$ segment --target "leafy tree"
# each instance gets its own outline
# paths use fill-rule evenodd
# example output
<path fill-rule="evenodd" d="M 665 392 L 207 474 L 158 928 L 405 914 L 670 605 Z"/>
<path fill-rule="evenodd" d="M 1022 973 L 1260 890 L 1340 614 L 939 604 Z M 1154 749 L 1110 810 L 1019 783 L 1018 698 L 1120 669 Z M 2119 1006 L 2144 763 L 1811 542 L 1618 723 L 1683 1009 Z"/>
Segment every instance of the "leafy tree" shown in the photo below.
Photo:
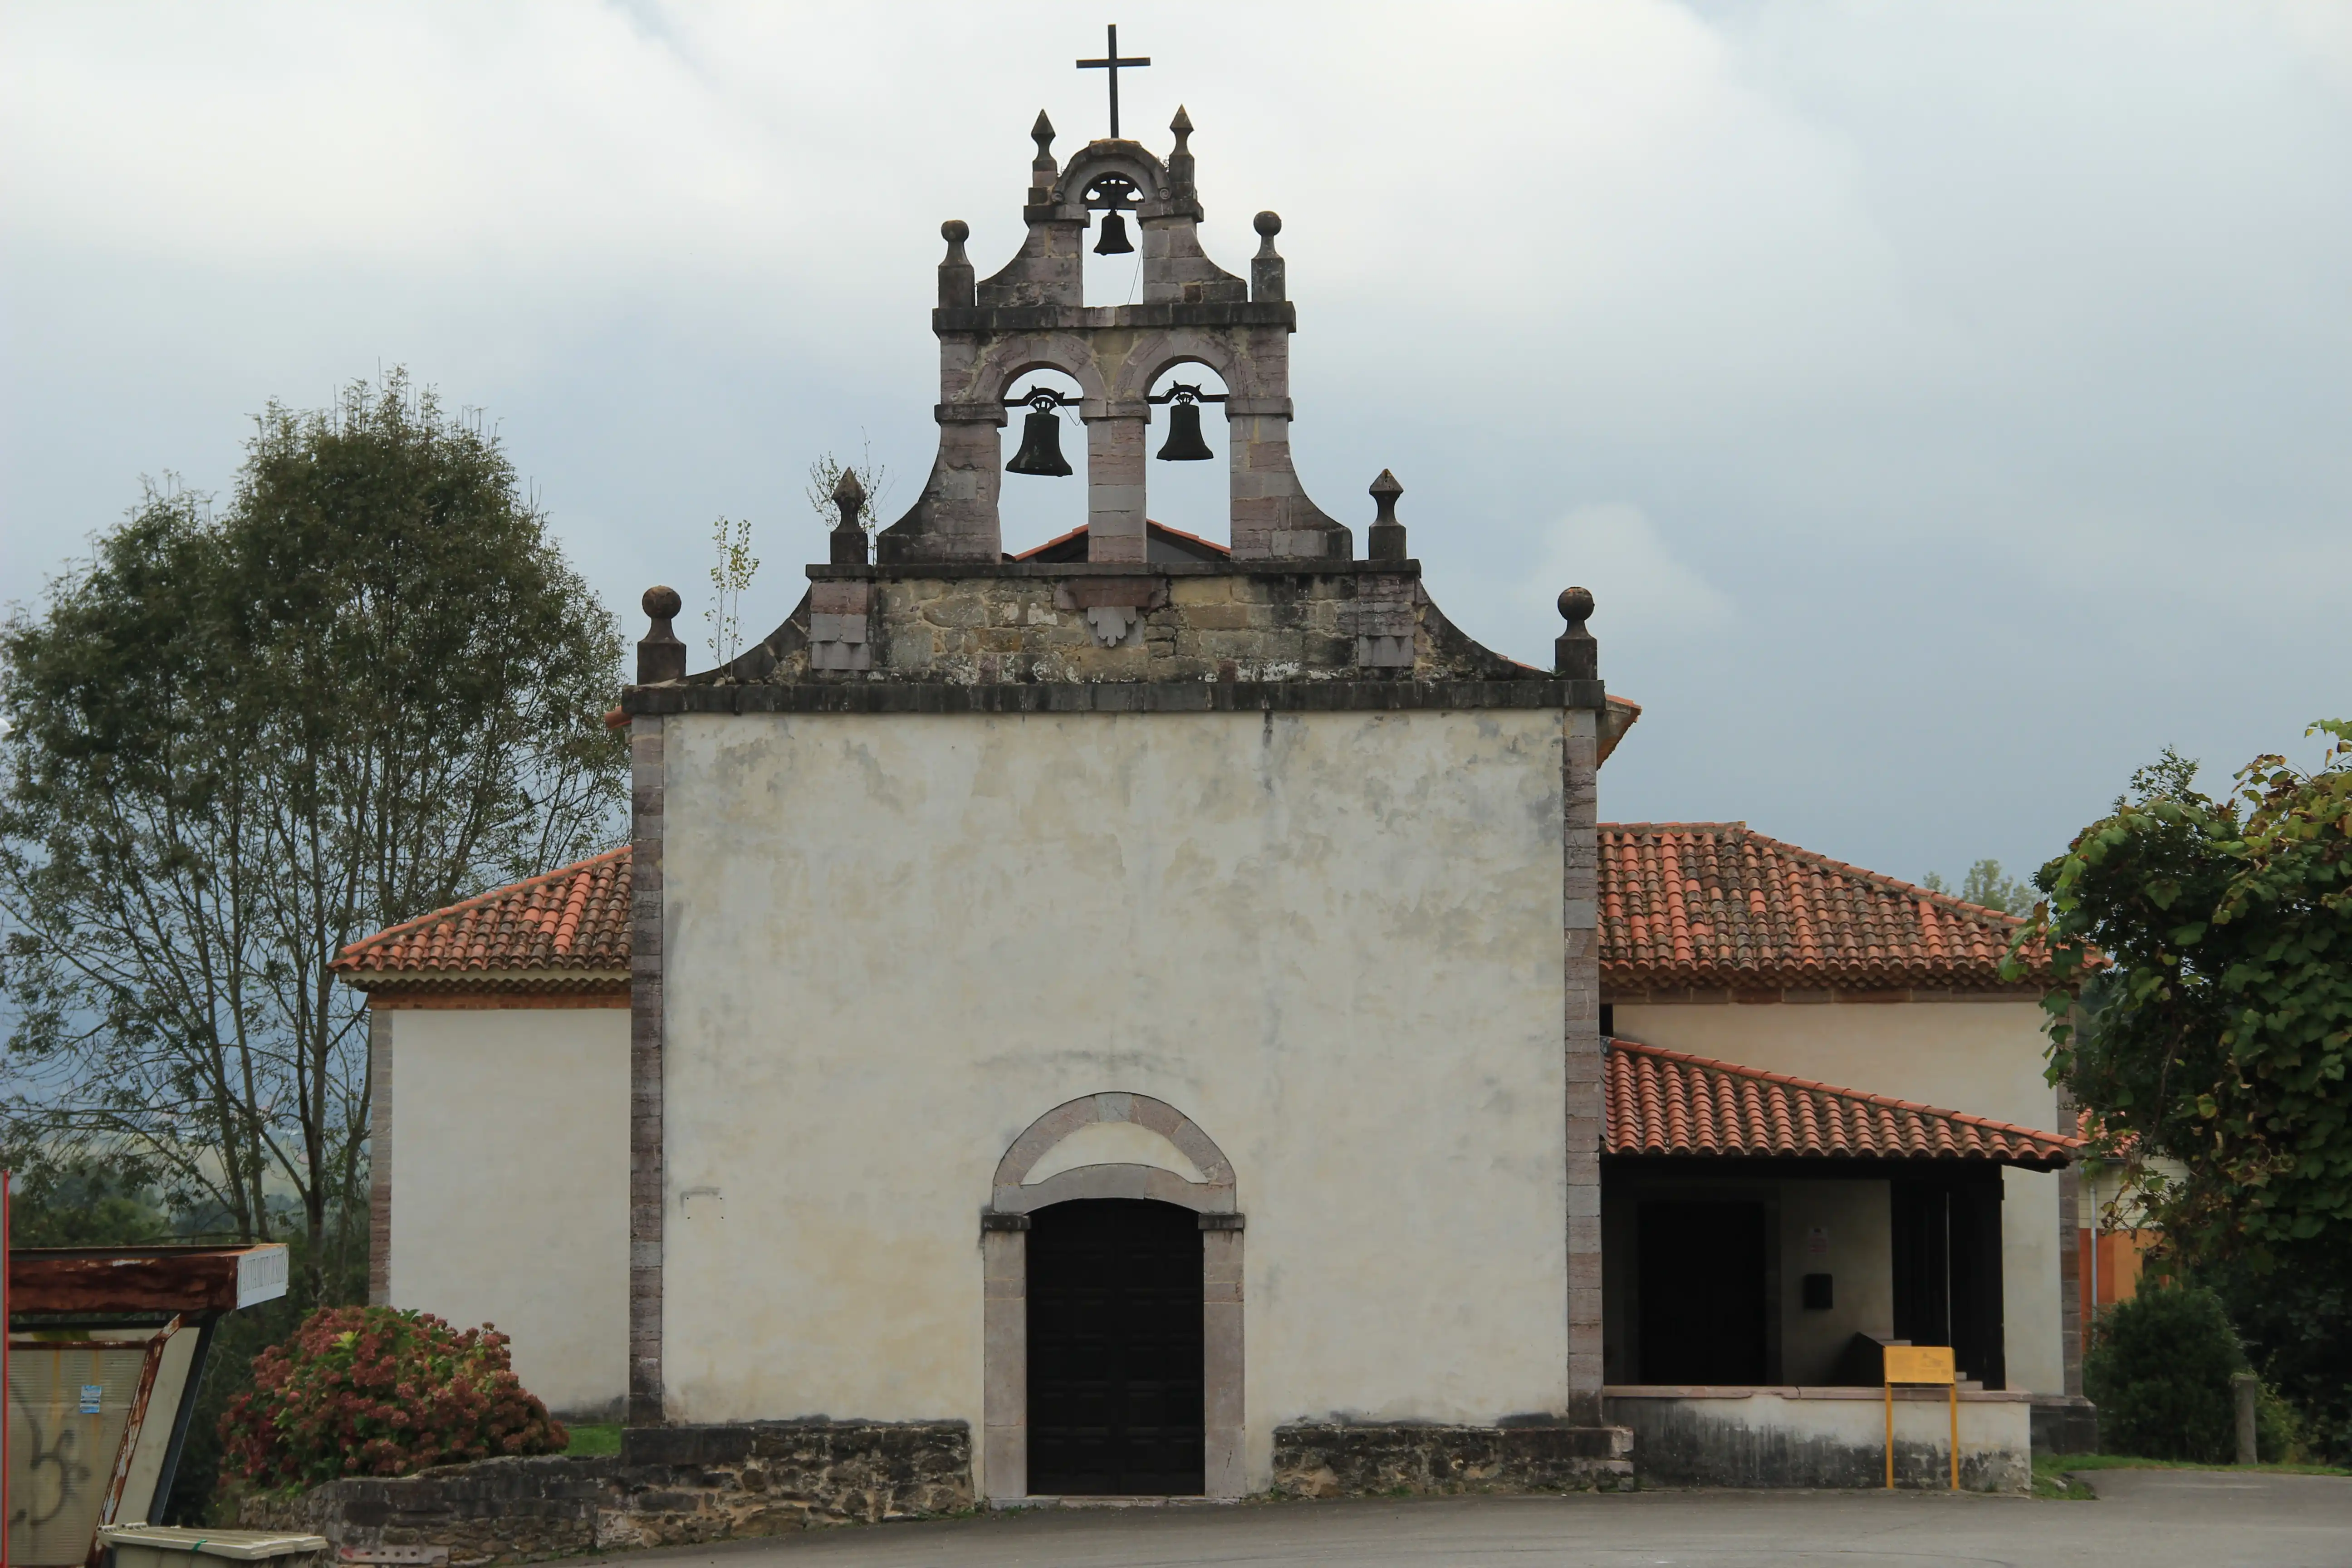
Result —
<path fill-rule="evenodd" d="M 2010 972 L 2021 974 L 2026 950 L 2046 944 L 2058 985 L 2046 996 L 2053 1075 L 2098 1115 L 2109 1148 L 2137 1178 L 2171 1247 L 2189 1264 L 2244 1254 L 2259 1266 L 2290 1249 L 2352 1245 L 2352 722 L 2315 724 L 2333 740 L 2320 769 L 2301 773 L 2277 755 L 2259 757 L 2239 773 L 2235 793 L 2216 800 L 2195 788 L 2194 765 L 2170 752 L 2133 777 L 2132 791 L 2036 876 L 2049 900 L 2018 932 Z M 2075 992 L 2096 965 L 2104 969 L 2092 1010 L 2080 1018 Z M 2164 1182 L 2150 1162 L 2176 1160 L 2186 1175 Z"/>
<path fill-rule="evenodd" d="M 2210 1263 L 2194 1271 L 2195 1281 L 2214 1290 L 2265 1380 L 2303 1416 L 2307 1444 L 2341 1464 L 2352 1457 L 2352 1248 L 2305 1245 L 2265 1268 L 2242 1258 Z"/>
<path fill-rule="evenodd" d="M 171 1221 L 152 1185 L 136 1167 L 79 1152 L 51 1161 L 36 1151 L 17 1150 L 1 1158 L 13 1176 L 9 1219 L 11 1246 L 28 1247 L 148 1246 L 173 1239 Z"/>
<path fill-rule="evenodd" d="M 1987 858 L 1975 861 L 1969 868 L 1957 893 L 1940 875 L 1930 871 L 1920 884 L 1932 891 L 1949 894 L 1968 902 L 2020 917 L 2030 913 L 2037 899 L 2031 884 L 2006 875 L 1999 859 Z"/>
<path fill-rule="evenodd" d="M 0 922 L 5 922 L 12 1142 L 131 1163 L 156 1173 L 174 1210 L 217 1214 L 220 1231 L 257 1240 L 282 1232 L 289 1193 L 311 1300 L 353 1276 L 365 1178 L 365 1039 L 356 999 L 325 968 L 347 942 L 504 879 L 545 869 L 609 840 L 620 804 L 625 744 L 598 720 L 621 679 L 618 626 L 564 560 L 494 436 L 393 376 L 350 386 L 332 409 L 300 414 L 272 404 L 257 424 L 231 504 L 217 517 L 195 496 L 157 490 L 0 635 Z"/>

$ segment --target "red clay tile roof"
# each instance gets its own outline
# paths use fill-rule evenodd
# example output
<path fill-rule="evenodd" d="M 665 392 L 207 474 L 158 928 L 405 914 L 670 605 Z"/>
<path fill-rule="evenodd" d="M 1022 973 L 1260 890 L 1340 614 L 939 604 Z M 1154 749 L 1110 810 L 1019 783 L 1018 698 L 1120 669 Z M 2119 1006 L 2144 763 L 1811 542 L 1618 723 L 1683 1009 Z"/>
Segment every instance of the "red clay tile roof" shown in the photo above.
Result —
<path fill-rule="evenodd" d="M 330 967 L 362 988 L 403 981 L 444 983 L 530 974 L 555 979 L 625 978 L 630 963 L 630 850 L 626 846 L 482 895 L 391 928 L 345 947 Z"/>
<path fill-rule="evenodd" d="M 1671 987 L 1728 989 L 1832 986 L 1991 988 L 2015 919 L 1814 854 L 1732 824 L 1601 824 L 1601 956 L 1604 985 L 1619 992 Z M 409 921 L 347 947 L 331 967 L 359 985 L 564 971 L 625 975 L 629 964 L 629 850 L 624 847 Z"/>
<path fill-rule="evenodd" d="M 1157 534 L 1181 541 L 1219 556 L 1231 556 L 1231 547 L 1197 534 L 1170 527 L 1147 518 L 1147 535 Z M 1082 525 L 1024 552 L 1007 554 L 1006 560 L 1024 562 L 1035 559 L 1055 549 L 1089 536 L 1089 525 Z"/>
<path fill-rule="evenodd" d="M 1604 1152 L 1611 1154 L 1906 1158 L 1987 1161 L 2046 1170 L 2068 1163 L 2082 1140 L 1623 1040 L 1607 1041 Z"/>
<path fill-rule="evenodd" d="M 1699 988 L 1996 988 L 2003 985 L 1997 972 L 2019 919 L 1850 865 L 1754 832 L 1740 823 L 1600 824 L 1600 921 L 1603 984 L 1612 989 Z"/>

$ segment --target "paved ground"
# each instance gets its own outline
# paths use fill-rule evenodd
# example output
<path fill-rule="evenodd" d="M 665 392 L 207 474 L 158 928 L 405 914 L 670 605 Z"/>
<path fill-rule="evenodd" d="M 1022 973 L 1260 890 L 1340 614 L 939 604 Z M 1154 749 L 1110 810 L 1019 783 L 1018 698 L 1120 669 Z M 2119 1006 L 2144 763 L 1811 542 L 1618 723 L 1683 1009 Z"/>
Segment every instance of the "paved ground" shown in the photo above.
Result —
<path fill-rule="evenodd" d="M 1658 1492 L 1625 1497 L 1475 1498 L 1052 1512 L 807 1533 L 782 1540 L 638 1554 L 629 1561 L 724 1568 L 1172 1568 L 1181 1564 L 1394 1565 L 1398 1568 L 1623 1568 L 1902 1564 L 2016 1564 L 2022 1568 L 2345 1568 L 2352 1563 L 2352 1479 L 2203 1472 L 2099 1472 L 2099 1502 L 2064 1502 L 1927 1494 Z"/>

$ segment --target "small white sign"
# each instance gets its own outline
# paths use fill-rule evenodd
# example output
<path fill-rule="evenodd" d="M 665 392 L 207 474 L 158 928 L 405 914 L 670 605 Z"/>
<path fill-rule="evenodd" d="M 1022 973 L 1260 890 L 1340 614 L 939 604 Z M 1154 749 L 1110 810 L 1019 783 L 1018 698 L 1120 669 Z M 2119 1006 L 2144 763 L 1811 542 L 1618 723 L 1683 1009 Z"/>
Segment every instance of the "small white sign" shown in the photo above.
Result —
<path fill-rule="evenodd" d="M 83 1415 L 98 1415 L 101 1413 L 101 1403 L 103 1392 L 103 1384 L 81 1384 L 80 1389 L 79 1413 Z"/>
<path fill-rule="evenodd" d="M 1830 1234 L 1827 1227 L 1819 1226 L 1809 1228 L 1806 1249 L 1808 1254 L 1813 1256 L 1826 1256 L 1830 1249 Z"/>

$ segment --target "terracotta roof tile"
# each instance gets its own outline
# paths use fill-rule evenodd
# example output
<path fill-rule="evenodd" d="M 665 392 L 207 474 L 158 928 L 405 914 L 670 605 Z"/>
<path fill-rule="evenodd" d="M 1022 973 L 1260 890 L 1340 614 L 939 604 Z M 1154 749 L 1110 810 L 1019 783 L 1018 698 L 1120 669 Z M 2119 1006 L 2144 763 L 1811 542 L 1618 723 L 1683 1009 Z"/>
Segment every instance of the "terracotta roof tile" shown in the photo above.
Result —
<path fill-rule="evenodd" d="M 1815 854 L 1731 824 L 1604 824 L 1600 826 L 1601 963 L 1604 984 L 1617 989 L 1865 986 L 1992 987 L 2015 919 Z M 331 967 L 355 983 L 565 970 L 625 973 L 629 963 L 629 850 L 622 847 L 406 922 L 347 947 Z"/>
<path fill-rule="evenodd" d="M 626 974 L 630 959 L 630 851 L 625 846 L 397 925 L 344 948 L 330 967 L 359 985 L 398 980 L 458 980 L 517 973 Z"/>
<path fill-rule="evenodd" d="M 1600 824 L 1600 921 L 1603 981 L 1613 987 L 1998 987 L 1999 967 L 2020 920 L 1765 837 L 1738 823 Z"/>
<path fill-rule="evenodd" d="M 1910 1158 L 1990 1161 L 2043 1170 L 2067 1164 L 2082 1140 L 1615 1038 L 1608 1042 L 1604 1077 L 1605 1153 L 1623 1155 L 1686 1155 Z"/>

